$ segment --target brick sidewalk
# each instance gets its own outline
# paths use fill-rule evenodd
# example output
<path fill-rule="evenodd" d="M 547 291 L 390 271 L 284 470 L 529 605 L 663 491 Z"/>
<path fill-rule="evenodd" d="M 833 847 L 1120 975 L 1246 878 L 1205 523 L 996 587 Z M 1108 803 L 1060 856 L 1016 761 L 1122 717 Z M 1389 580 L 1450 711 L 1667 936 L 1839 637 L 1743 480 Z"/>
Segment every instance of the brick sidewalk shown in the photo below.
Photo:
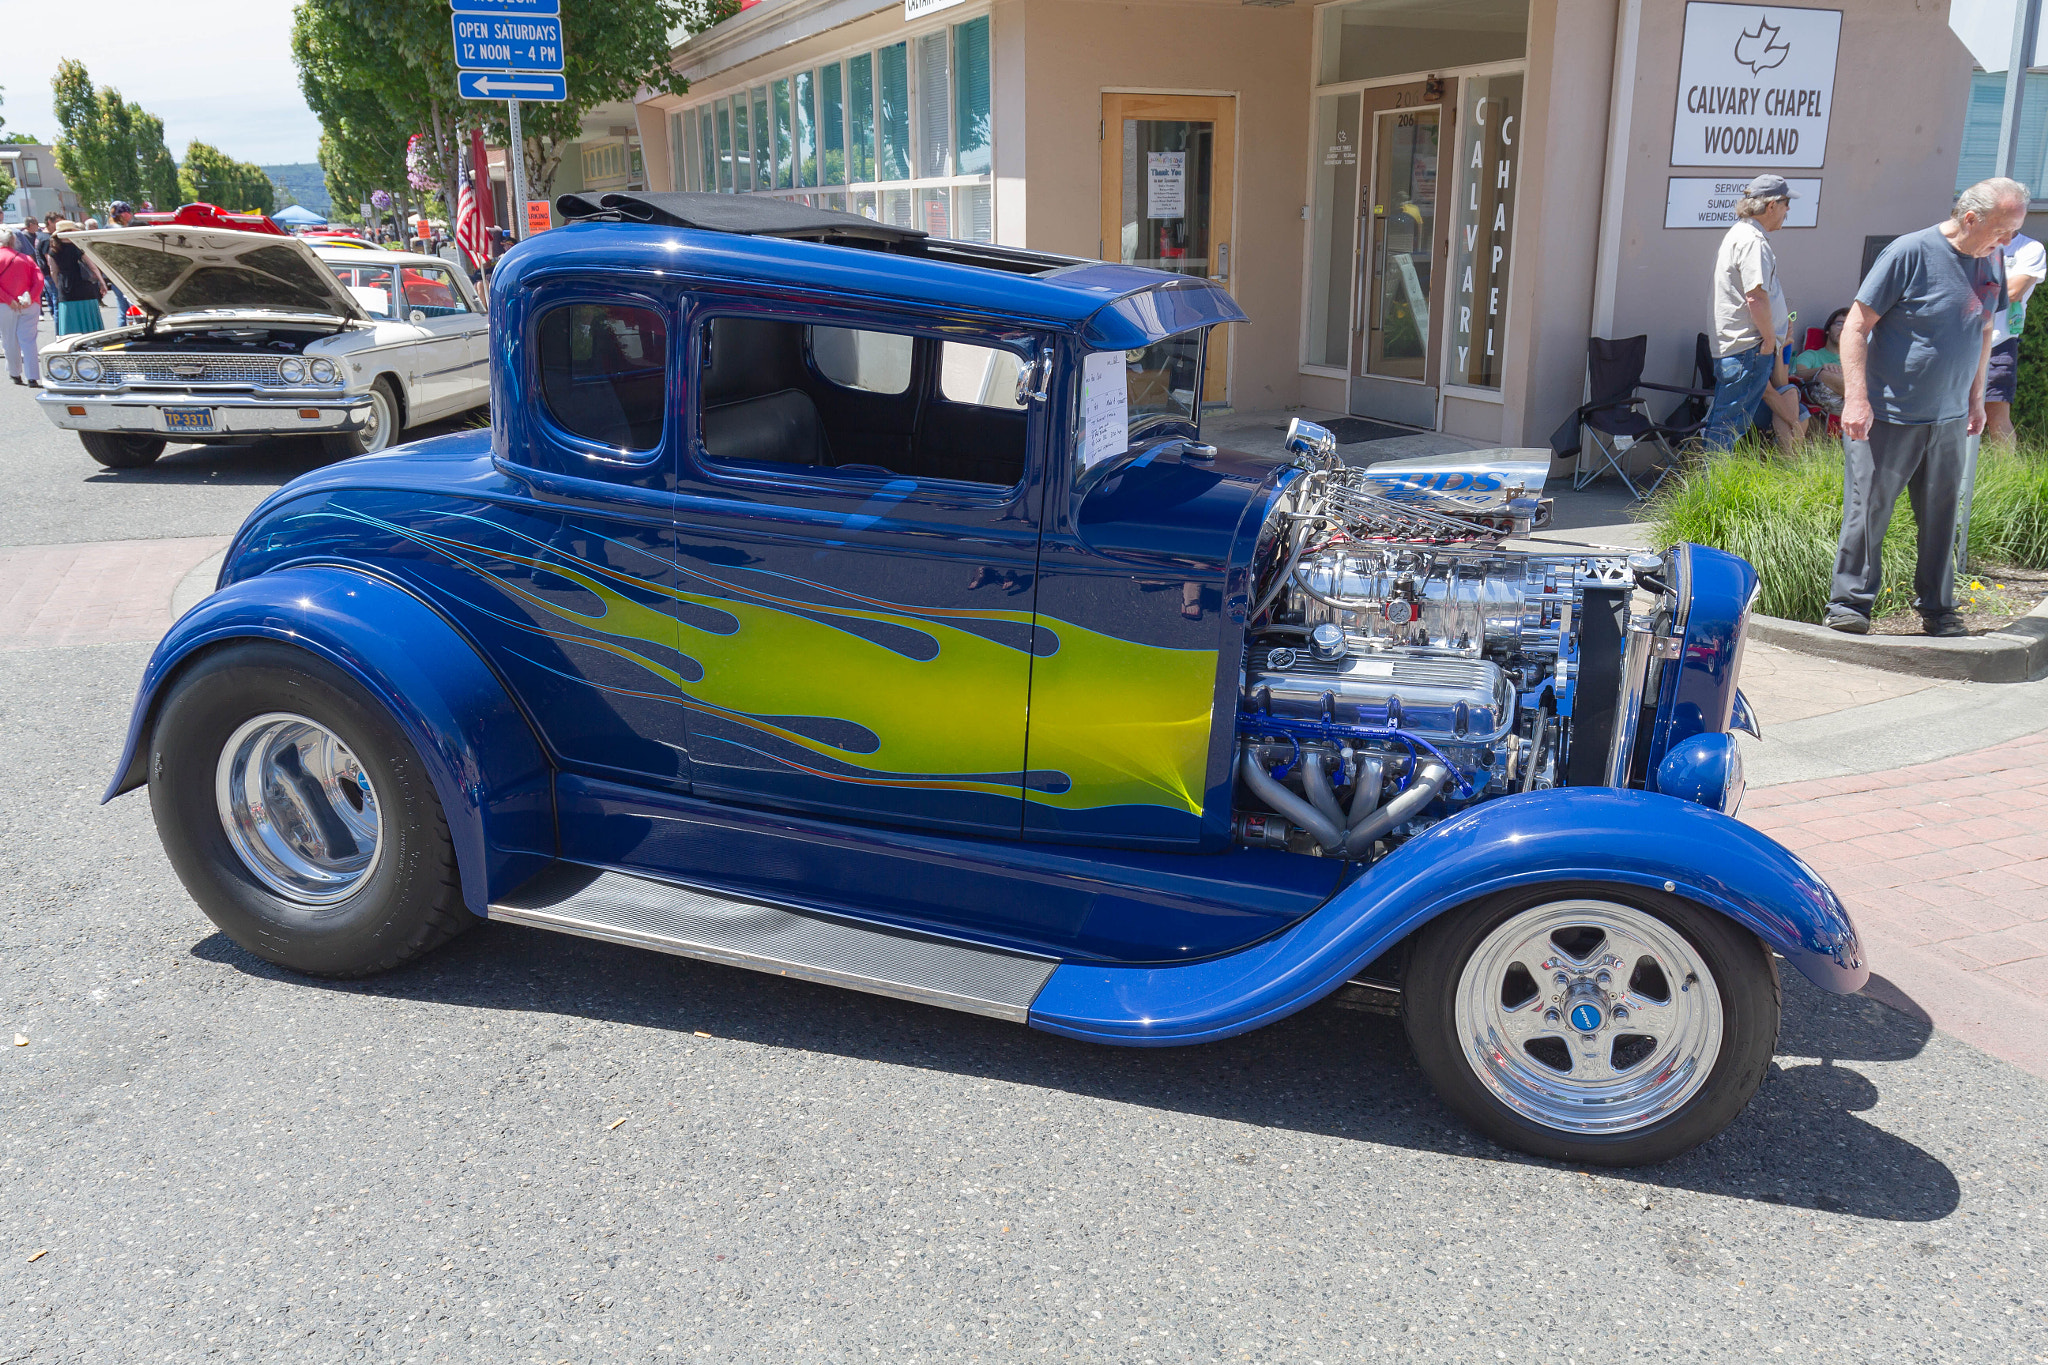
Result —
<path fill-rule="evenodd" d="M 1940 1028 L 2040 1076 L 2048 1077 L 2048 734 L 2038 734 L 1957 757 L 1887 772 L 1780 785 L 1750 793 L 1740 817 L 1799 854 L 1839 892 L 1861 929 L 1874 975 L 1871 994 L 1895 1004 L 1917 1005 Z"/>
<path fill-rule="evenodd" d="M 0 651 L 136 641 L 155 641 L 171 626 L 171 596 L 185 575 L 229 543 L 226 536 L 0 548 Z"/>

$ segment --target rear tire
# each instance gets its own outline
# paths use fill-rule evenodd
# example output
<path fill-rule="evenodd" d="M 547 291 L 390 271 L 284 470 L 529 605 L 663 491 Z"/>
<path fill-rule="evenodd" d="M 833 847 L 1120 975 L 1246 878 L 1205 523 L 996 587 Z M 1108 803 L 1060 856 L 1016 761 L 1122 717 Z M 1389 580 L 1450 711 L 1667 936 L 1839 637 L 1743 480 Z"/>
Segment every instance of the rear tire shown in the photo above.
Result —
<path fill-rule="evenodd" d="M 1754 933 L 1719 914 L 1675 896 L 1611 885 L 1565 884 L 1521 889 L 1452 911 L 1424 927 L 1403 980 L 1404 1017 L 1414 1053 L 1441 1098 L 1487 1136 L 1507 1147 L 1559 1161 L 1619 1167 L 1650 1165 L 1671 1159 L 1718 1134 L 1741 1113 L 1767 1072 L 1778 1035 L 1782 991 L 1774 959 Z"/>
<path fill-rule="evenodd" d="M 166 439 L 149 436 L 102 432 L 80 432 L 79 437 L 87 453 L 103 467 L 122 469 L 145 467 L 158 459 L 168 445 Z"/>
<path fill-rule="evenodd" d="M 347 675 L 306 651 L 267 642 L 247 642 L 208 655 L 179 678 L 163 704 L 151 736 L 149 792 L 160 839 L 181 881 L 205 914 L 237 944 L 279 966 L 316 976 L 353 977 L 384 971 L 418 957 L 475 922 L 462 903 L 450 836 L 428 773 L 408 739 L 382 706 Z"/>
<path fill-rule="evenodd" d="M 364 425 L 354 430 L 328 434 L 320 438 L 324 454 L 338 459 L 373 453 L 387 448 L 400 436 L 402 417 L 400 404 L 389 377 L 380 377 L 372 385 L 369 395 L 372 401 L 370 414 Z"/>

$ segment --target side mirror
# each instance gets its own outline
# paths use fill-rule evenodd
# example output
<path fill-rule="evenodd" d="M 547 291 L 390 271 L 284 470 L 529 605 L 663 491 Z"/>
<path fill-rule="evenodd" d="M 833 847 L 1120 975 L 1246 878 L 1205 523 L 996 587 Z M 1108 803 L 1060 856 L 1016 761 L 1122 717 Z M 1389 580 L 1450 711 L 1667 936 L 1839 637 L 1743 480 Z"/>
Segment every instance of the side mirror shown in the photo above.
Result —
<path fill-rule="evenodd" d="M 1284 443 L 1286 449 L 1298 456 L 1313 456 L 1325 462 L 1333 461 L 1336 442 L 1333 432 L 1318 424 L 1294 417 L 1289 423 Z"/>

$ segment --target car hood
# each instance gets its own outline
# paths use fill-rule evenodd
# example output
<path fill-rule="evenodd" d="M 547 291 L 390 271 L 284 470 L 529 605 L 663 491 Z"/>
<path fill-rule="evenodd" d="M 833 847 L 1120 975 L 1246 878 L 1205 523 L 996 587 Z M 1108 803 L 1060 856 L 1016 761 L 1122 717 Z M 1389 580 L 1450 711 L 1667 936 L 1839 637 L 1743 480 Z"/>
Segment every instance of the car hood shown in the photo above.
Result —
<path fill-rule="evenodd" d="M 108 277 L 152 316 L 165 317 L 197 310 L 245 309 L 321 315 L 355 321 L 369 318 L 327 265 L 300 239 L 288 236 L 166 224 L 66 234 Z"/>

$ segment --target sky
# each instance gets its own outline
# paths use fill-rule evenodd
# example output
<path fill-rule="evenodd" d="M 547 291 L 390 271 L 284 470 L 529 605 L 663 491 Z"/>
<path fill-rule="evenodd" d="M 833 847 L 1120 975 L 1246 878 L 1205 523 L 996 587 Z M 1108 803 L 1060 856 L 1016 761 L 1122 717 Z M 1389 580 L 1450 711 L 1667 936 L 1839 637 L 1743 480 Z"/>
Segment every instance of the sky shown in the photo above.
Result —
<path fill-rule="evenodd" d="M 109 86 L 163 120 L 167 147 L 180 160 L 192 139 L 210 143 L 237 160 L 266 166 L 315 161 L 321 129 L 300 93 L 290 51 L 293 0 L 93 0 L 88 4 L 31 5 L 3 0 L 13 19 L 0 46 L 0 113 L 8 133 L 28 133 L 47 143 L 59 130 L 51 108 L 50 79 L 64 57 L 83 61 L 95 86 Z"/>

